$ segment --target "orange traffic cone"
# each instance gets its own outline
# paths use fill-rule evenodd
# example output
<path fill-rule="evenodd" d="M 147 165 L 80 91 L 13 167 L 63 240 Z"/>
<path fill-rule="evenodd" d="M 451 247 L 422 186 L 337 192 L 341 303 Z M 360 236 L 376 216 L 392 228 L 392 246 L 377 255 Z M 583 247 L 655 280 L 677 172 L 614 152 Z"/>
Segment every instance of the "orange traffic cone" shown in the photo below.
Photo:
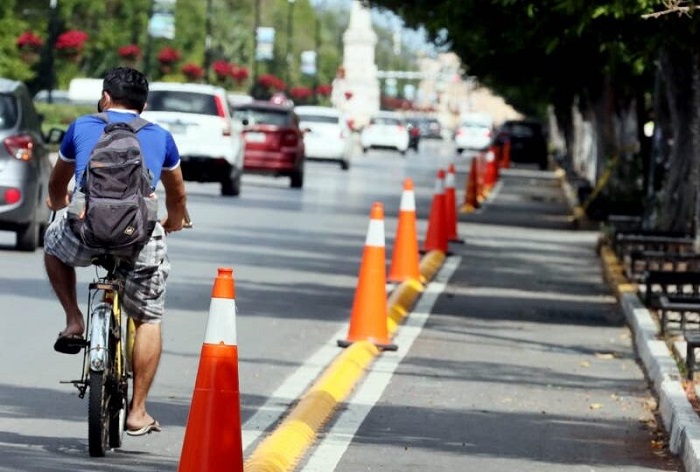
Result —
<path fill-rule="evenodd" d="M 416 223 L 416 209 L 414 187 L 412 179 L 406 178 L 404 182 L 403 190 L 401 198 L 397 229 L 388 281 L 398 283 L 411 279 L 421 280 Z"/>
<path fill-rule="evenodd" d="M 366 340 L 375 344 L 381 350 L 397 350 L 397 345 L 391 344 L 388 333 L 388 316 L 386 287 L 384 216 L 383 205 L 376 201 L 371 207 L 370 220 L 358 278 L 352 310 L 348 336 L 347 340 L 338 340 L 338 345 L 345 348 L 354 342 Z"/>
<path fill-rule="evenodd" d="M 477 178 L 477 198 L 480 203 L 486 199 L 485 172 L 486 174 L 486 160 L 483 152 L 476 155 L 478 169 Z"/>
<path fill-rule="evenodd" d="M 429 217 L 427 233 L 422 249 L 423 252 L 428 252 L 432 250 L 437 250 L 447 254 L 448 248 L 447 228 L 445 216 L 445 211 L 446 207 L 444 186 L 445 172 L 442 168 L 437 171 L 437 177 L 435 190 Z"/>
<path fill-rule="evenodd" d="M 500 168 L 510 168 L 511 164 L 510 154 L 511 146 L 510 139 L 506 139 L 503 145 L 502 150 L 501 163 Z"/>
<path fill-rule="evenodd" d="M 236 322 L 235 288 L 232 268 L 219 268 L 213 289 L 204 342 L 202 346 L 198 371 L 181 454 L 178 472 L 194 472 L 243 471 L 243 461 L 238 372 L 238 354 L 236 342 Z"/>
<path fill-rule="evenodd" d="M 485 154 L 484 158 L 485 162 L 484 185 L 484 192 L 483 190 L 484 197 L 487 197 L 490 193 L 497 180 L 497 167 L 498 165 L 496 157 L 496 147 L 491 147 Z"/>
<path fill-rule="evenodd" d="M 461 212 L 471 212 L 475 210 L 479 207 L 478 194 L 478 163 L 475 156 L 471 161 L 471 165 L 469 175 L 465 181 L 465 198 L 464 203 L 461 209 Z"/>
<path fill-rule="evenodd" d="M 456 201 L 455 178 L 455 165 L 450 163 L 445 180 L 445 199 L 446 209 L 445 211 L 446 227 L 448 242 L 463 243 L 464 241 L 459 238 L 457 230 L 457 212 Z"/>

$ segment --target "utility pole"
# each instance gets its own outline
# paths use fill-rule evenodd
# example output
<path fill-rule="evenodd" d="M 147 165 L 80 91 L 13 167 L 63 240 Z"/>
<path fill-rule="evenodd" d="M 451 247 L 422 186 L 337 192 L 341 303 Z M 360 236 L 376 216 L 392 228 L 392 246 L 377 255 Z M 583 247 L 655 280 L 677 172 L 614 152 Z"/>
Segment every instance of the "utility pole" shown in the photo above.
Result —
<path fill-rule="evenodd" d="M 258 47 L 258 29 L 260 26 L 260 17 L 261 13 L 260 8 L 260 0 L 254 0 L 254 29 L 253 33 L 254 41 L 253 66 L 253 84 L 257 83 L 258 75 L 258 59 L 257 55 Z"/>
<path fill-rule="evenodd" d="M 55 45 L 58 33 L 59 23 L 57 0 L 50 0 L 49 24 L 48 27 L 47 54 L 48 86 L 48 98 L 47 96 L 48 103 L 53 103 L 53 90 L 56 85 L 55 58 Z"/>
<path fill-rule="evenodd" d="M 154 12 L 154 8 L 155 0 L 151 0 L 149 4 L 148 11 L 148 15 L 146 33 L 146 46 L 145 44 L 143 71 L 144 74 L 148 79 L 150 71 L 153 43 L 153 38 L 151 34 L 150 27 L 150 23 Z"/>
<path fill-rule="evenodd" d="M 291 78 L 291 71 L 293 63 L 293 50 L 292 46 L 293 28 L 293 9 L 295 0 L 288 0 L 288 5 L 287 32 L 287 47 L 286 60 L 287 64 L 286 75 L 286 80 L 288 85 Z"/>
<path fill-rule="evenodd" d="M 205 28 L 206 32 L 205 41 L 204 64 L 203 63 L 204 75 L 205 79 L 208 84 L 209 71 L 212 61 L 212 26 L 211 22 L 212 14 L 212 0 L 206 0 L 206 13 Z"/>

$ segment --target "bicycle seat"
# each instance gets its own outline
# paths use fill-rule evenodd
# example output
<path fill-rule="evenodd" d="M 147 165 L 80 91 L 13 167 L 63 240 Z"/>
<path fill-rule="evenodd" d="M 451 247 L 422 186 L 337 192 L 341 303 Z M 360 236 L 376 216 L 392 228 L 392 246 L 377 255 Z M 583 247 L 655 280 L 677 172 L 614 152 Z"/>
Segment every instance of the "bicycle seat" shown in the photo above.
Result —
<path fill-rule="evenodd" d="M 110 272 L 114 271 L 118 265 L 119 261 L 114 255 L 108 254 L 100 254 L 92 257 L 92 264 L 101 267 Z"/>

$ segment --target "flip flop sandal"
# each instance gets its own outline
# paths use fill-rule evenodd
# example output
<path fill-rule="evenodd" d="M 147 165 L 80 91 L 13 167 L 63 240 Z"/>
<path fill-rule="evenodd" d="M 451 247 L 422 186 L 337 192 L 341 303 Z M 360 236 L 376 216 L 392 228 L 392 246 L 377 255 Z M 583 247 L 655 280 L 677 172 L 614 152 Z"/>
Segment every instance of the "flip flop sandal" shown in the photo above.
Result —
<path fill-rule="evenodd" d="M 153 422 L 138 429 L 134 430 L 127 429 L 126 431 L 127 435 L 132 436 L 142 436 L 148 434 L 152 432 L 161 432 L 161 428 L 158 422 L 155 419 Z"/>
<path fill-rule="evenodd" d="M 60 332 L 58 337 L 54 344 L 54 350 L 61 353 L 68 354 L 75 354 L 79 353 L 82 348 L 86 345 L 85 339 L 80 335 L 75 334 L 67 335 L 61 335 Z"/>

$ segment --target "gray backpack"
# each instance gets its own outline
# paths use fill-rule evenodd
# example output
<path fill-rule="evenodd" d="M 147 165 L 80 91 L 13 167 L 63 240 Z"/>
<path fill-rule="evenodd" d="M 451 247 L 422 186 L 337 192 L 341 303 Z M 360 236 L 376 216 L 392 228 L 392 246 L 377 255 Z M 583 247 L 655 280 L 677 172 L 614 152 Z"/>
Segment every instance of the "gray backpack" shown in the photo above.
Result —
<path fill-rule="evenodd" d="M 103 132 L 91 153 L 89 161 L 81 179 L 79 200 L 84 194 L 84 205 L 82 211 L 69 213 L 69 219 L 72 230 L 82 242 L 88 246 L 116 255 L 133 255 L 148 242 L 156 224 L 158 204 L 152 189 L 152 174 L 145 165 L 140 145 L 136 133 L 150 122 L 138 117 L 130 122 L 110 122 L 105 112 L 93 115 L 106 122 Z"/>

